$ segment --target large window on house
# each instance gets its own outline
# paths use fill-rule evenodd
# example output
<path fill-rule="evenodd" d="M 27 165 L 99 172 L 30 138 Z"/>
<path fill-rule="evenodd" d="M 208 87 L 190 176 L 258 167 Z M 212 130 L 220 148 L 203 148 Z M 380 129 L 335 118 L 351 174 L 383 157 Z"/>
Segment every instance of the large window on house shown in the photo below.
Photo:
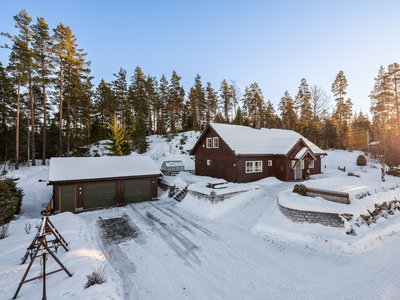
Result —
<path fill-rule="evenodd" d="M 246 161 L 246 173 L 251 173 L 262 172 L 262 161 Z"/>
<path fill-rule="evenodd" d="M 208 138 L 206 138 L 206 148 L 212 148 L 212 138 L 210 137 Z"/>
<path fill-rule="evenodd" d="M 314 168 L 314 160 L 311 160 L 309 163 L 309 168 Z"/>
<path fill-rule="evenodd" d="M 213 137 L 213 148 L 219 148 L 219 138 L 217 137 Z"/>

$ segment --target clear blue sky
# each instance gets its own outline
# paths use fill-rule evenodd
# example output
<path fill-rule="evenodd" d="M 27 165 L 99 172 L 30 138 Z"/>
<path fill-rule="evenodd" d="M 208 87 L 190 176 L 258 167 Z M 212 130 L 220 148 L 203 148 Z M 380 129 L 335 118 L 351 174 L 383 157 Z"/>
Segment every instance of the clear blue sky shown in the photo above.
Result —
<path fill-rule="evenodd" d="M 16 34 L 13 17 L 25 8 L 35 23 L 37 17 L 43 17 L 52 29 L 60 23 L 70 27 L 77 38 L 78 43 L 88 54 L 87 58 L 92 61 L 92 72 L 96 86 L 103 77 L 108 82 L 114 79 L 113 74 L 124 68 L 130 77 L 138 64 L 144 73 L 160 78 L 163 73 L 169 80 L 174 69 L 181 77 L 186 93 L 194 83 L 195 75 L 200 74 L 204 87 L 208 81 L 217 91 L 222 80 L 236 80 L 242 91 L 253 82 L 258 82 L 266 100 L 270 99 L 277 110 L 277 105 L 286 90 L 295 98 L 301 78 L 306 78 L 309 85 L 319 85 L 331 96 L 331 85 L 339 71 L 343 70 L 348 82 L 347 96 L 353 100 L 355 110 L 369 112 L 370 100 L 368 96 L 373 86 L 380 65 L 386 66 L 394 62 L 400 63 L 400 1 L 353 1 L 349 0 L 323 1 L 264 1 L 258 0 L 236 1 L 232 0 L 138 1 L 90 1 L 86 0 L 58 1 L 2 1 L 0 12 L 0 31 Z M 7 65 L 9 51 L 0 48 L 0 61 Z M 0 45 L 8 42 L 4 37 L 0 37 Z"/>

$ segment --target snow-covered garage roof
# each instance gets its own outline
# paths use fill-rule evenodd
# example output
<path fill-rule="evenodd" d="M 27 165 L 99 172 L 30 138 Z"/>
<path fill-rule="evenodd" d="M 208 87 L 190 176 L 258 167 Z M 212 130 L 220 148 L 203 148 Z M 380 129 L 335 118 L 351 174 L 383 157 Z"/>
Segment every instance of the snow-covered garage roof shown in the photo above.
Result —
<path fill-rule="evenodd" d="M 152 159 L 147 156 L 140 156 L 118 157 L 112 156 L 114 157 L 81 157 L 59 158 L 51 158 L 49 166 L 48 181 L 49 183 L 53 182 L 77 180 L 83 180 L 126 177 L 133 177 L 140 176 L 157 175 L 161 174 L 160 170 Z"/>
<path fill-rule="evenodd" d="M 301 138 L 314 154 L 326 154 L 325 152 L 307 139 L 298 133 L 290 130 L 276 129 L 265 129 L 267 128 L 256 129 L 246 126 L 242 126 L 214 123 L 210 123 L 210 125 L 233 151 L 239 155 L 252 154 L 272 154 L 274 155 L 279 154 L 286 155 L 296 144 Z"/>

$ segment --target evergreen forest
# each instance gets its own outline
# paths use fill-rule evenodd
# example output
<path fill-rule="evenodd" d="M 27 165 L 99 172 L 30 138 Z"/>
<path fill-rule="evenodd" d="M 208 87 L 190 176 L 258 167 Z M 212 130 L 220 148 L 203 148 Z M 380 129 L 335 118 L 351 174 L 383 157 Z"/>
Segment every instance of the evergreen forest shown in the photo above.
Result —
<path fill-rule="evenodd" d="M 212 86 L 210 82 L 204 82 L 200 75 L 195 76 L 191 89 L 185 91 L 181 83 L 181 78 L 175 70 L 158 78 L 146 73 L 138 66 L 132 71 L 133 75 L 129 77 L 127 71 L 118 66 L 111 82 L 103 80 L 96 86 L 92 83 L 91 62 L 87 60 L 87 54 L 78 44 L 78 39 L 69 27 L 61 24 L 51 30 L 43 18 L 33 19 L 23 10 L 13 17 L 17 34 L 1 32 L 9 42 L 1 46 L 0 51 L 9 51 L 9 62 L 0 63 L 0 162 L 8 162 L 18 168 L 20 163 L 36 164 L 40 160 L 43 165 L 49 157 L 74 156 L 88 156 L 87 145 L 106 139 L 112 140 L 110 148 L 115 155 L 126 155 L 133 151 L 144 154 L 148 147 L 147 136 L 157 134 L 166 136 L 189 130 L 203 130 L 208 123 L 213 122 L 250 126 L 255 123 L 262 128 L 279 128 L 297 131 L 324 150 L 330 148 L 366 151 L 370 142 L 375 141 L 379 146 L 379 156 L 383 165 L 398 166 L 400 157 L 398 148 L 400 128 L 399 104 L 400 82 L 400 65 L 396 63 L 380 67 L 370 94 L 370 117 L 363 111 L 353 111 L 353 104 L 346 91 L 348 83 L 344 72 L 339 70 L 329 93 L 317 85 L 309 86 L 305 78 L 299 78 L 298 94 L 292 96 L 286 91 L 275 108 L 270 100 L 266 100 L 257 82 L 251 83 L 242 92 L 235 81 L 222 80 L 219 86 Z"/>

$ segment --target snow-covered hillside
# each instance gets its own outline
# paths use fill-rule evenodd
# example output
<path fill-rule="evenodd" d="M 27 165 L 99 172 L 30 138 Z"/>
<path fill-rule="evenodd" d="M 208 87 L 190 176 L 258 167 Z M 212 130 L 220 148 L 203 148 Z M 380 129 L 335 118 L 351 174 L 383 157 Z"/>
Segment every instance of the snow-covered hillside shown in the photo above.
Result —
<path fill-rule="evenodd" d="M 398 299 L 400 289 L 397 284 L 400 267 L 400 236 L 400 211 L 381 219 L 375 223 L 356 228 L 356 236 L 346 235 L 346 228 L 336 228 L 315 224 L 290 222 L 279 210 L 277 199 L 281 192 L 302 208 L 309 206 L 307 198 L 291 194 L 295 182 L 282 182 L 274 178 L 267 178 L 250 184 L 259 187 L 216 204 L 188 195 L 179 203 L 167 197 L 167 193 L 160 190 L 160 201 L 138 203 L 122 207 L 97 210 L 78 214 L 64 213 L 52 216 L 51 220 L 69 244 L 70 251 L 59 250 L 57 256 L 74 276 L 68 277 L 63 271 L 47 277 L 47 299 Z M 18 184 L 25 192 L 21 216 L 11 222 L 9 237 L 0 241 L 0 299 L 11 299 L 28 264 L 20 265 L 20 260 L 34 237 L 41 210 L 40 204 L 49 200 L 53 189 L 46 186 L 47 166 L 37 166 L 8 172 L 8 176 L 19 177 Z M 356 158 L 361 152 L 327 151 L 328 156 L 322 159 L 323 174 L 313 176 L 303 184 L 312 187 L 349 191 L 352 204 L 344 207 L 354 213 L 364 213 L 375 204 L 400 198 L 400 179 L 388 175 L 384 184 L 380 180 L 380 169 L 375 169 L 372 160 L 363 168 L 355 166 Z M 197 140 L 200 132 L 189 132 L 168 141 L 158 136 L 151 136 L 148 154 L 160 167 L 164 160 L 177 159 L 184 161 L 186 169 L 194 169 L 194 162 L 187 154 Z M 180 187 L 193 183 L 200 186 L 214 179 L 182 173 L 166 179 Z M 35 280 L 22 286 L 18 299 L 36 299 L 41 297 L 43 282 Z M 106 267 L 108 282 L 85 289 L 86 276 L 102 265 Z M 36 261 L 28 277 L 37 276 L 41 270 Z M 338 207 L 324 200 L 317 200 L 333 212 Z M 50 272 L 58 266 L 51 258 L 46 267 Z M 27 222 L 33 227 L 30 234 L 25 234 L 24 227 Z M 103 224 L 121 224 L 125 230 L 120 232 L 115 225 L 108 227 Z M 360 178 L 347 176 L 347 171 L 359 174 Z M 361 199 L 356 198 L 367 191 L 371 194 Z M 338 167 L 346 166 L 346 172 L 339 171 Z M 104 151 L 100 147 L 96 153 Z"/>

